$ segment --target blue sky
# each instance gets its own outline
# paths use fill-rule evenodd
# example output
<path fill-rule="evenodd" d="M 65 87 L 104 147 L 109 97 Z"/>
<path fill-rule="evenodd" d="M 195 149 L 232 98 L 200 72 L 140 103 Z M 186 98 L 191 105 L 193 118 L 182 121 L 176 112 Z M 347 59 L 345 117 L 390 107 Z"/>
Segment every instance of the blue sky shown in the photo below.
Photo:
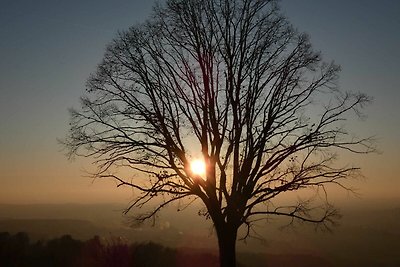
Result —
<path fill-rule="evenodd" d="M 68 126 L 68 107 L 79 106 L 79 98 L 84 91 L 85 81 L 101 60 L 105 48 L 117 32 L 145 19 L 150 15 L 154 1 L 123 0 L 109 1 L 45 0 L 39 1 L 17 0 L 3 1 L 0 10 L 0 181 L 0 203 L 21 202 L 87 202 L 128 201 L 130 192 L 115 190 L 110 182 L 94 182 L 81 176 L 88 163 L 82 160 L 68 162 L 56 140 L 65 136 Z M 399 104 L 400 92 L 398 83 L 400 72 L 399 64 L 400 54 L 400 2 L 390 0 L 374 1 L 281 0 L 282 10 L 298 30 L 308 32 L 316 50 L 320 50 L 327 61 L 333 60 L 342 66 L 340 85 L 345 90 L 365 92 L 374 98 L 373 104 L 365 109 L 367 117 L 363 122 L 355 122 L 351 125 L 362 134 L 378 136 L 381 155 L 362 156 L 353 160 L 362 167 L 367 180 L 357 184 L 365 196 L 377 197 L 381 196 L 396 197 L 400 188 L 399 172 L 400 128 Z"/>

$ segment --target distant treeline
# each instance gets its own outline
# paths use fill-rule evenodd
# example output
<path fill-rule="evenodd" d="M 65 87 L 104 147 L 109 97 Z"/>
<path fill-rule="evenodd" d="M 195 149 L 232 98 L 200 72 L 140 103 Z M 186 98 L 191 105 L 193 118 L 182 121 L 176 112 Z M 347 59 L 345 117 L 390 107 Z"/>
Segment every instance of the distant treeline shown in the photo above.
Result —
<path fill-rule="evenodd" d="M 27 233 L 20 232 L 13 235 L 7 232 L 2 232 L 0 235 L 0 267 L 28 267 L 39 266 L 44 267 L 48 266 L 73 267 L 149 267 L 162 266 L 166 267 L 201 266 L 218 266 L 218 260 L 217 256 L 210 253 L 202 253 L 198 251 L 182 250 L 171 249 L 155 243 L 137 243 L 131 244 L 120 238 L 112 238 L 104 239 L 96 236 L 89 240 L 85 241 L 77 240 L 68 235 L 46 241 L 41 241 L 31 242 Z"/>

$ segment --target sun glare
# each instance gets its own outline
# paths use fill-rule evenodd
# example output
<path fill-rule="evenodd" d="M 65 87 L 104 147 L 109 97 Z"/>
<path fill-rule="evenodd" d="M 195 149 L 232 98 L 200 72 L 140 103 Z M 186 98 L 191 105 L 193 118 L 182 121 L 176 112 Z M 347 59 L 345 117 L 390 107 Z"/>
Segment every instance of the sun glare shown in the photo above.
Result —
<path fill-rule="evenodd" d="M 205 170 L 206 168 L 205 164 L 203 160 L 200 160 L 196 159 L 198 160 L 193 160 L 191 163 L 191 171 L 196 175 L 200 175 L 200 176 L 205 174 Z"/>

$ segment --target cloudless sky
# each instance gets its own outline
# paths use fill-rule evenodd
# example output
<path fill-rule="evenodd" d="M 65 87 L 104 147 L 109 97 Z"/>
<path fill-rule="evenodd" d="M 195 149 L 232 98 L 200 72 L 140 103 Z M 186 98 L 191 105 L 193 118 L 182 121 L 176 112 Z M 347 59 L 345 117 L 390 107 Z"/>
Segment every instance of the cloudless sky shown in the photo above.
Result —
<path fill-rule="evenodd" d="M 62 138 L 67 132 L 69 118 L 67 108 L 79 106 L 79 97 L 83 94 L 86 79 L 100 61 L 107 45 L 117 32 L 145 19 L 150 15 L 154 1 L 124 0 L 105 1 L 47 0 L 36 1 L 22 0 L 2 0 L 0 11 L 0 203 L 75 202 L 116 202 L 129 200 L 130 192 L 115 188 L 111 182 L 98 181 L 94 183 L 83 175 L 88 163 L 83 160 L 67 161 L 56 138 Z M 364 110 L 368 117 L 363 121 L 354 121 L 351 126 L 361 135 L 377 135 L 381 155 L 363 155 L 350 159 L 362 167 L 367 180 L 355 183 L 365 197 L 399 197 L 400 185 L 400 161 L 398 155 L 400 148 L 399 83 L 400 37 L 400 1 L 384 0 L 380 1 L 360 0 L 345 1 L 311 0 L 281 0 L 282 10 L 299 30 L 309 33 L 315 49 L 321 51 L 325 61 L 333 60 L 342 66 L 340 85 L 345 90 L 365 92 L 374 98 L 374 102 Z M 343 160 L 351 160 L 345 156 Z"/>

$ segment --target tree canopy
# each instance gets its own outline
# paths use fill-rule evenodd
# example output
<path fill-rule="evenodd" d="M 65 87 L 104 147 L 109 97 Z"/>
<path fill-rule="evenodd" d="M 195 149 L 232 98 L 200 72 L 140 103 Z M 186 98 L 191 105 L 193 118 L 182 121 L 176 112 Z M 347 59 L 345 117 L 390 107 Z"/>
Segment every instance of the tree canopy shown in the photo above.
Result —
<path fill-rule="evenodd" d="M 336 213 L 327 198 L 327 185 L 334 184 L 348 189 L 342 181 L 358 174 L 358 168 L 350 165 L 339 166 L 335 161 L 341 150 L 357 153 L 367 153 L 373 151 L 370 138 L 358 138 L 347 131 L 345 122 L 351 113 L 360 114 L 359 109 L 371 99 L 362 93 L 343 92 L 337 85 L 339 67 L 333 63 L 325 63 L 318 52 L 313 51 L 308 35 L 297 31 L 280 12 L 276 0 L 168 0 L 165 5 L 156 5 L 152 17 L 146 22 L 119 33 L 107 48 L 103 60 L 87 83 L 87 93 L 82 99 L 80 109 L 71 111 L 71 125 L 68 137 L 64 141 L 71 155 L 82 155 L 93 158 L 98 167 L 97 178 L 112 177 L 119 185 L 135 188 L 137 192 L 128 211 L 157 200 L 153 210 L 143 213 L 134 210 L 138 220 L 147 220 L 173 201 L 200 199 L 205 207 L 200 213 L 212 218 L 219 240 L 225 239 L 222 228 L 228 229 L 236 242 L 237 229 L 247 225 L 245 237 L 250 234 L 253 221 L 279 215 L 328 227 Z M 315 196 L 287 205 L 280 205 L 274 201 L 280 196 L 308 189 L 314 189 L 325 204 L 314 204 Z M 193 173 L 189 163 L 196 158 L 204 159 L 206 170 L 203 176 Z"/>

